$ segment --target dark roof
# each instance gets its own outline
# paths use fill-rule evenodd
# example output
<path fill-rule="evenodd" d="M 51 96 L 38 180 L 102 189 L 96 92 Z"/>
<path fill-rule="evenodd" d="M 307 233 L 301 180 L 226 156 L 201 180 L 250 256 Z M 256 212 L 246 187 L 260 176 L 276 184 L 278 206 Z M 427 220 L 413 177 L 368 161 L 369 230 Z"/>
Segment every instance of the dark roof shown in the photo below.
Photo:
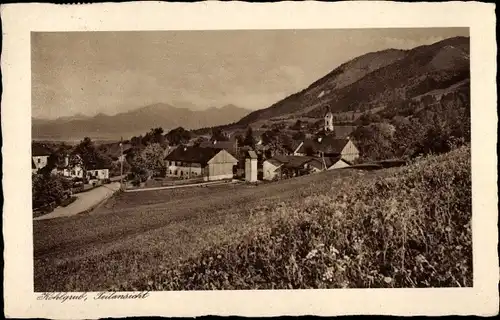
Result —
<path fill-rule="evenodd" d="M 272 158 L 273 159 L 281 163 L 286 167 L 293 168 L 297 168 L 301 167 L 307 162 L 315 158 L 307 156 L 292 156 L 278 155 Z"/>
<path fill-rule="evenodd" d="M 279 166 L 283 164 L 282 162 L 276 159 L 273 158 L 265 160 L 276 166 Z"/>
<path fill-rule="evenodd" d="M 341 160 L 346 162 L 347 163 L 348 162 L 344 160 L 339 156 L 335 156 L 337 157 L 324 157 L 324 164 L 325 162 L 327 168 L 331 167 L 333 165 L 339 161 Z M 323 158 L 312 158 L 308 163 L 312 166 L 313 166 L 319 169 L 323 169 Z"/>
<path fill-rule="evenodd" d="M 221 149 L 215 148 L 202 147 L 192 146 L 186 146 L 188 147 L 179 146 L 165 157 L 165 160 L 174 161 L 180 161 L 194 163 L 199 163 L 203 165 L 207 164 L 209 160 L 213 158 L 217 154 L 221 151 Z"/>
<path fill-rule="evenodd" d="M 32 156 L 50 156 L 48 155 L 52 154 L 52 150 L 51 150 L 47 147 L 43 145 L 37 144 L 32 144 Z"/>
<path fill-rule="evenodd" d="M 306 154 L 309 148 L 313 153 L 322 152 L 326 154 L 341 154 L 342 150 L 346 145 L 349 141 L 349 139 L 341 139 L 335 138 L 331 136 L 327 136 L 318 141 L 318 139 L 309 139 L 305 140 L 301 147 L 299 148 L 298 153 L 302 153 Z"/>
<path fill-rule="evenodd" d="M 203 148 L 211 148 L 222 149 L 231 150 L 236 148 L 235 143 L 232 141 L 203 141 L 199 146 Z"/>

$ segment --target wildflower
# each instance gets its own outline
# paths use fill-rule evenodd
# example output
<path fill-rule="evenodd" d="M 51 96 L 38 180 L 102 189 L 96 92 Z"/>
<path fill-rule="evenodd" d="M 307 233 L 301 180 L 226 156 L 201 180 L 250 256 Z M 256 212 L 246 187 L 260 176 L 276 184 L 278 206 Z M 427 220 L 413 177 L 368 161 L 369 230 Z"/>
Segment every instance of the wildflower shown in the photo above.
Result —
<path fill-rule="evenodd" d="M 339 252 L 334 246 L 330 246 L 329 251 L 333 253 L 334 254 L 339 254 Z"/>
<path fill-rule="evenodd" d="M 384 282 L 388 284 L 390 284 L 391 283 L 393 279 L 390 277 L 384 277 Z"/>
<path fill-rule="evenodd" d="M 420 255 L 417 255 L 415 259 L 417 263 L 422 263 L 426 261 L 426 259 L 422 254 L 418 254 Z"/>
<path fill-rule="evenodd" d="M 449 226 L 445 228 L 445 231 L 450 232 L 451 230 L 451 228 Z"/>
<path fill-rule="evenodd" d="M 332 267 L 328 267 L 324 274 L 323 273 L 323 277 L 322 277 L 324 281 L 331 281 L 333 279 L 334 273 L 334 268 Z"/>
<path fill-rule="evenodd" d="M 314 249 L 312 250 L 307 254 L 306 259 L 311 259 L 316 256 L 316 255 L 318 251 L 317 249 Z"/>

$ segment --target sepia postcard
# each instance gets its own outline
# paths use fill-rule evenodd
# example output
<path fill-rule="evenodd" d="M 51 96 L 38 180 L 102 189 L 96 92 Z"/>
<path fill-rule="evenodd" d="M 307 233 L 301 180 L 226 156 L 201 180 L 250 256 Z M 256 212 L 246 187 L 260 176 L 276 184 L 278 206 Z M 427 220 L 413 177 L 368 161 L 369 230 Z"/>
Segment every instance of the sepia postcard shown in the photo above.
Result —
<path fill-rule="evenodd" d="M 366 2 L 285 2 L 261 4 L 211 1 L 194 3 L 141 2 L 70 5 L 22 4 L 2 6 L 2 94 L 3 178 L 4 296 L 6 317 L 24 318 L 89 319 L 106 317 L 231 315 L 246 316 L 320 315 L 496 315 L 499 307 L 499 286 L 496 131 L 497 127 L 495 5 L 475 2 L 420 3 Z"/>

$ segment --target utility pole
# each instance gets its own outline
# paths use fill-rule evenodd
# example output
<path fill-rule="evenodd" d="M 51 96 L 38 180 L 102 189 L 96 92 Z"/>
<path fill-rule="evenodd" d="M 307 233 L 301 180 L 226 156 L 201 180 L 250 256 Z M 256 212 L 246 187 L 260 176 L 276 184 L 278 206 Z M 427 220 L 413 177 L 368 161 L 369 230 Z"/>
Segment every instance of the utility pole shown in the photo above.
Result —
<path fill-rule="evenodd" d="M 120 145 L 121 154 L 120 159 L 120 189 L 124 190 L 123 185 L 123 151 L 123 139 L 121 136 Z"/>

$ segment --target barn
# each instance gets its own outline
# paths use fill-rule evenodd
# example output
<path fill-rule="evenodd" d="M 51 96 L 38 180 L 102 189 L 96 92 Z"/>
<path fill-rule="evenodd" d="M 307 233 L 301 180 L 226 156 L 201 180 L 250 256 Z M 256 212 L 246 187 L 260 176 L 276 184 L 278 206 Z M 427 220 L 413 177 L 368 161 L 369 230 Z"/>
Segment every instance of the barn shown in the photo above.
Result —
<path fill-rule="evenodd" d="M 341 139 L 335 138 L 331 136 L 327 136 L 325 137 L 321 137 L 317 139 L 310 139 L 306 140 L 299 145 L 294 152 L 294 155 L 322 157 L 335 157 L 339 156 L 350 163 L 359 158 L 359 151 L 350 138 Z"/>
<path fill-rule="evenodd" d="M 233 179 L 233 167 L 238 164 L 238 160 L 226 150 L 222 149 L 196 146 L 179 146 L 166 156 L 167 168 L 167 176 L 176 177 L 184 179 L 201 178 L 206 181 L 229 179 Z"/>

